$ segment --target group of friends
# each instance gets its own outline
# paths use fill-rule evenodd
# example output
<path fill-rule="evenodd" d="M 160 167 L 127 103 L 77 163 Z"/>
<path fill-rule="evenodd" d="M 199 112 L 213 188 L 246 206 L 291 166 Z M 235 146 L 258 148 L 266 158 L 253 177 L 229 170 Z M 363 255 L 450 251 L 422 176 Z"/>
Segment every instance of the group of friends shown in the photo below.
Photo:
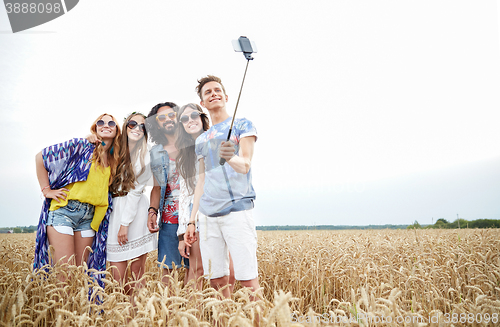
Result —
<path fill-rule="evenodd" d="M 255 193 L 252 184 L 251 164 L 257 132 L 252 122 L 244 118 L 236 118 L 228 142 L 227 137 L 232 120 L 226 109 L 228 98 L 220 77 L 209 75 L 198 80 L 196 91 L 200 99 L 200 105 L 192 103 L 179 107 L 173 102 L 159 103 L 152 108 L 147 116 L 135 112 L 126 117 L 121 129 L 113 115 L 103 113 L 92 123 L 90 135 L 47 147 L 36 155 L 36 172 L 44 200 L 37 231 L 34 269 L 42 269 L 46 264 L 65 263 L 80 265 L 86 262 L 89 268 L 97 270 L 96 278 L 100 283 L 108 262 L 114 279 L 123 284 L 129 296 L 141 285 L 148 253 L 158 248 L 158 264 L 162 269 L 163 281 L 168 285 L 174 267 L 186 266 L 185 282 L 200 290 L 203 283 L 200 275 L 208 278 L 212 287 L 221 291 L 225 297 L 230 297 L 236 280 L 256 293 L 259 288 L 257 257 L 257 237 L 253 216 Z M 154 182 L 149 199 L 143 192 L 152 177 Z M 133 282 L 127 282 L 129 265 Z M 207 110 L 212 122 L 212 126 L 203 108 Z M 149 146 L 148 137 L 155 146 Z"/>

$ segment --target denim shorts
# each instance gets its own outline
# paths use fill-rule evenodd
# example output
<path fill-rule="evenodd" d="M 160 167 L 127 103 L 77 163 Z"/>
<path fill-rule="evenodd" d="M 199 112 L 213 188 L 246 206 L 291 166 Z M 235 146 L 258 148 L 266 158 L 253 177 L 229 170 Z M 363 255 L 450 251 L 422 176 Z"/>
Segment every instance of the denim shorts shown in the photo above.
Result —
<path fill-rule="evenodd" d="M 76 200 L 68 200 L 68 204 L 54 211 L 49 211 L 46 226 L 53 226 L 59 233 L 70 234 L 69 232 L 64 232 L 72 229 L 74 232 L 92 230 L 91 225 L 90 227 L 94 214 L 95 207 L 92 205 L 87 203 L 83 203 Z M 58 227 L 64 227 L 59 229 Z"/>
<path fill-rule="evenodd" d="M 163 268 L 168 267 L 168 269 L 173 269 L 173 263 L 178 268 L 182 266 L 182 260 L 184 260 L 184 267 L 189 268 L 189 260 L 181 256 L 178 249 L 179 242 L 177 234 L 178 224 L 173 224 L 165 223 L 161 222 L 161 226 L 159 231 L 158 242 L 158 261 L 160 262 L 159 267 L 162 267 L 161 263 L 164 259 L 164 264 Z"/>

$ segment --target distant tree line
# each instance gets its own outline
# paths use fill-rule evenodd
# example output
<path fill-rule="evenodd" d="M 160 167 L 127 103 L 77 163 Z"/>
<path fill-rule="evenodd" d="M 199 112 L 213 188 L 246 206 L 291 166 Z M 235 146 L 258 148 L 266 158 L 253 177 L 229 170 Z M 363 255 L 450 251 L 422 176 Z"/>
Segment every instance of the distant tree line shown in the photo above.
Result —
<path fill-rule="evenodd" d="M 33 225 L 29 226 L 25 226 L 9 227 L 0 228 L 0 232 L 2 233 L 6 233 L 11 230 L 15 233 L 31 233 L 36 232 L 37 228 L 37 226 Z"/>
<path fill-rule="evenodd" d="M 279 225 L 265 226 L 257 226 L 256 229 L 265 231 L 276 230 L 358 230 L 381 229 L 405 229 L 409 226 L 407 224 L 403 225 L 397 225 L 388 224 L 384 225 L 370 225 L 360 226 L 338 225 L 315 225 L 311 226 L 305 225 L 289 225 L 283 226 Z"/>
<path fill-rule="evenodd" d="M 500 220 L 488 219 L 481 219 L 473 220 L 469 221 L 464 219 L 457 219 L 452 222 L 448 222 L 445 218 L 441 218 L 436 221 L 436 223 L 432 225 L 421 226 L 416 220 L 413 225 L 408 225 L 407 229 L 417 229 L 421 228 L 430 229 L 446 229 L 469 228 L 473 229 L 478 228 L 500 228 Z"/>
<path fill-rule="evenodd" d="M 458 219 L 452 222 L 448 222 L 445 218 L 439 218 L 434 225 L 421 225 L 416 221 L 410 225 L 392 225 L 394 224 L 376 225 L 353 226 L 347 225 L 285 225 L 257 226 L 256 229 L 264 231 L 283 230 L 283 231 L 292 230 L 369 230 L 392 229 L 439 229 L 476 228 L 500 228 L 500 220 L 488 219 L 479 219 L 470 221 L 463 219 Z"/>

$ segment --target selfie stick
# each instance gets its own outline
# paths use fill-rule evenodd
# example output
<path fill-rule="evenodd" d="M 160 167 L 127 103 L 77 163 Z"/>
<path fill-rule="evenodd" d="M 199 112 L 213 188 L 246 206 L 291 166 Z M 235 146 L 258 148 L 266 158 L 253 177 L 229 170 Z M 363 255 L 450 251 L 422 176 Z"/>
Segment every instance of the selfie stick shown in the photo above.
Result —
<path fill-rule="evenodd" d="M 255 59 L 250 55 L 257 51 L 252 48 L 252 44 L 248 38 L 244 36 L 240 36 L 237 41 L 233 41 L 233 46 L 236 52 L 242 52 L 247 60 L 247 62 L 243 78 L 238 97 L 230 128 L 228 132 L 227 138 L 226 142 L 229 141 L 232 130 L 233 125 L 240 98 L 248 67 L 249 61 Z M 219 165 L 224 165 L 226 161 L 224 158 L 220 158 Z"/>

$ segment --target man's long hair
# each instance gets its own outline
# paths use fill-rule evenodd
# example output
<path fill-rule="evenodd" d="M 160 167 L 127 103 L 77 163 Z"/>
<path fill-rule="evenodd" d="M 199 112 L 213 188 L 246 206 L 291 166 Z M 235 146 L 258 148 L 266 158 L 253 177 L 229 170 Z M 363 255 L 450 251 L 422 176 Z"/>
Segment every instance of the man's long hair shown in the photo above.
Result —
<path fill-rule="evenodd" d="M 161 144 L 164 145 L 168 144 L 168 140 L 165 135 L 162 128 L 159 127 L 156 118 L 159 109 L 163 107 L 167 106 L 173 109 L 177 113 L 179 109 L 175 103 L 171 102 L 163 102 L 165 103 L 160 103 L 154 106 L 150 111 L 147 117 L 146 122 L 146 128 L 150 136 L 152 141 L 157 144 Z"/>

